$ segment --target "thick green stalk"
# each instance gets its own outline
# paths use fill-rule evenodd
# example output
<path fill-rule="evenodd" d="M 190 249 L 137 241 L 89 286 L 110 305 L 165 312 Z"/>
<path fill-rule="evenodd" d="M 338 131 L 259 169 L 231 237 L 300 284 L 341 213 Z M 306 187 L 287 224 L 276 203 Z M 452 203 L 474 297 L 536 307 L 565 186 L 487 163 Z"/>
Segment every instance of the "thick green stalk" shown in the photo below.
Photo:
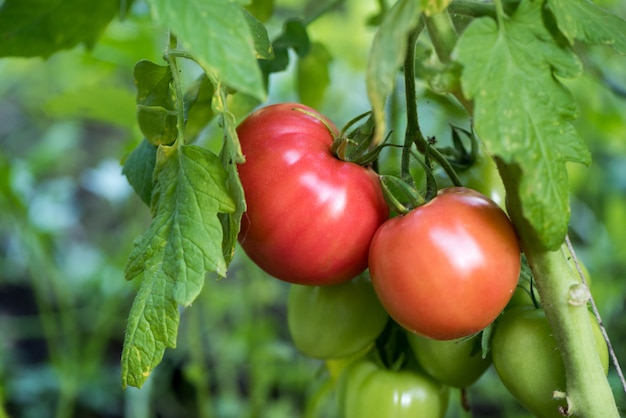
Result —
<path fill-rule="evenodd" d="M 585 418 L 619 418 L 616 403 L 596 349 L 590 318 L 587 311 L 587 303 L 589 299 L 589 291 L 582 283 L 576 271 L 569 266 L 567 255 L 562 249 L 554 250 L 544 249 L 536 239 L 523 215 L 519 198 L 516 191 L 519 179 L 518 170 L 499 161 L 497 162 L 507 193 L 507 210 L 519 236 L 523 250 L 529 262 L 545 312 L 564 362 L 566 374 L 566 396 L 568 404 L 568 415 Z"/>
<path fill-rule="evenodd" d="M 532 228 L 523 216 L 521 203 L 518 194 L 520 174 L 517 167 L 498 161 L 498 167 L 505 186 L 507 197 L 507 209 L 518 233 L 522 247 L 532 269 L 543 306 L 557 342 L 559 350 L 563 358 L 566 374 L 566 393 L 569 415 L 586 418 L 619 418 L 616 402 L 596 351 L 591 323 L 587 311 L 586 290 L 573 269 L 569 267 L 566 256 L 560 249 L 556 251 L 545 249 L 537 239 Z M 426 18 L 429 33 L 441 61 L 447 63 L 456 43 L 448 18 L 431 16 Z M 495 1 L 498 19 L 502 19 L 504 15 L 502 1 Z M 474 106 L 466 106 L 471 115 Z M 441 13 L 448 14 L 447 9 Z"/>

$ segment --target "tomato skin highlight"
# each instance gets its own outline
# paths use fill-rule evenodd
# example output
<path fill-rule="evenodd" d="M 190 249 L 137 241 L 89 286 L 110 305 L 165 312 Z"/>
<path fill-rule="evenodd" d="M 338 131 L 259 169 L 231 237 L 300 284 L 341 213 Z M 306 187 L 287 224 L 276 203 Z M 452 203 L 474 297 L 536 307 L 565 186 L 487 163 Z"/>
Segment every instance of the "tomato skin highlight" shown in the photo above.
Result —
<path fill-rule="evenodd" d="M 381 302 L 392 318 L 409 331 L 437 340 L 450 340 L 472 335 L 489 325 L 505 307 L 516 287 L 520 270 L 520 247 L 513 227 L 507 216 L 495 203 L 479 193 L 466 188 L 455 187 L 441 190 L 434 199 L 403 216 L 392 218 L 380 227 L 372 241 L 369 260 L 371 280 Z"/>
<path fill-rule="evenodd" d="M 383 368 L 372 360 L 365 359 L 356 361 L 345 369 L 339 380 L 338 387 L 338 398 L 341 416 L 345 418 L 411 418 L 415 417 L 426 418 L 444 418 L 449 398 L 449 388 L 441 383 L 424 374 L 413 370 L 403 369 L 396 371 Z"/>
<path fill-rule="evenodd" d="M 338 129 L 331 122 L 310 107 L 293 103 L 282 103 L 261 108 L 248 116 L 236 129 L 246 162 L 237 166 L 247 204 L 247 210 L 243 217 L 239 241 L 246 254 L 266 272 L 279 279 L 292 283 L 310 285 L 327 285 L 341 283 L 354 277 L 367 268 L 368 250 L 371 239 L 378 227 L 388 218 L 389 210 L 384 200 L 377 174 L 371 169 L 340 160 L 331 153 L 331 146 Z"/>

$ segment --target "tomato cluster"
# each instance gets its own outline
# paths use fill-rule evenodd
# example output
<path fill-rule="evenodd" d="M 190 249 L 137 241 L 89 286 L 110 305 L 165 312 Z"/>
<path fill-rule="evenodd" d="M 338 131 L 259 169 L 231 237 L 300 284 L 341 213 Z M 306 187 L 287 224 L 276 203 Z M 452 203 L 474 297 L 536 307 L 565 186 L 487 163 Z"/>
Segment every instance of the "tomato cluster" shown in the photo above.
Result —
<path fill-rule="evenodd" d="M 270 275 L 291 284 L 287 307 L 287 323 L 294 345 L 308 357 L 325 360 L 334 383 L 341 417 L 443 417 L 451 388 L 463 389 L 473 385 L 492 364 L 506 387 L 527 409 L 540 416 L 557 416 L 559 403 L 552 399 L 552 392 L 564 386 L 563 366 L 548 325 L 531 288 L 512 299 L 520 278 L 521 254 L 516 233 L 506 213 L 482 192 L 462 187 L 446 187 L 428 202 L 391 218 L 377 173 L 372 168 L 341 160 L 332 151 L 339 132 L 329 119 L 301 104 L 285 103 L 259 109 L 239 124 L 238 134 L 245 161 L 238 168 L 247 204 L 238 241 L 249 257 Z M 597 344 L 602 361 L 606 364 L 606 346 L 599 337 Z M 496 168 L 489 166 L 492 179 Z M 492 333 L 481 333 L 488 326 Z"/>

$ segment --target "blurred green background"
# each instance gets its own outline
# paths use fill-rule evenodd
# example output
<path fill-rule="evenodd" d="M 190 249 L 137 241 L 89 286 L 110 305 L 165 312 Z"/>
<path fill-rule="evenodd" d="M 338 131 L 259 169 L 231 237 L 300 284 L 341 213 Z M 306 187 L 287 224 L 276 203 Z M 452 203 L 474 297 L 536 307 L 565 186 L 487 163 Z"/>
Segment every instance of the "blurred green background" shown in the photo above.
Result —
<path fill-rule="evenodd" d="M 124 21 L 114 20 L 91 51 L 81 47 L 56 53 L 48 59 L 0 58 L 0 406 L 0 416 L 32 418 L 67 417 L 333 417 L 332 401 L 322 395 L 326 376 L 321 362 L 305 358 L 292 347 L 286 327 L 285 306 L 288 285 L 267 277 L 238 251 L 227 278 L 219 281 L 210 276 L 198 300 L 182 313 L 177 349 L 166 351 L 165 358 L 142 389 L 121 390 L 119 362 L 126 320 L 138 283 L 125 282 L 123 270 L 134 239 L 149 226 L 150 212 L 122 177 L 120 161 L 142 139 L 135 120 L 133 65 L 142 58 L 159 62 L 167 34 L 153 24 L 146 5 L 139 0 Z M 592 274 L 593 292 L 618 357 L 626 364 L 626 62 L 626 58 L 605 47 L 585 49 L 587 75 L 567 83 L 580 106 L 580 118 L 574 123 L 594 154 L 591 167 L 570 167 L 572 198 L 571 236 L 578 253 Z M 377 2 L 352 0 L 315 21 L 309 28 L 311 39 L 324 45 L 330 54 L 330 85 L 319 97 L 318 109 L 340 125 L 368 109 L 364 83 L 364 69 L 374 28 L 364 23 L 378 11 Z M 454 392 L 448 417 L 528 417 L 501 385 L 492 369 L 467 393 L 473 408 L 471 415 L 461 411 L 459 394 Z M 419 108 L 423 132 L 445 140 L 450 104 L 424 91 Z M 287 71 L 270 78 L 270 102 L 298 100 L 296 69 L 291 65 Z M 286 17 L 305 16 L 312 11 L 301 1 L 277 1 L 273 16 L 266 23 L 271 36 L 278 34 Z M 613 368 L 609 377 L 622 410 L 626 410 L 626 398 Z M 598 2 L 626 18 L 626 1 Z M 220 130 L 211 124 L 201 139 L 209 148 Z M 198 72 L 191 65 L 183 73 L 189 83 Z"/>

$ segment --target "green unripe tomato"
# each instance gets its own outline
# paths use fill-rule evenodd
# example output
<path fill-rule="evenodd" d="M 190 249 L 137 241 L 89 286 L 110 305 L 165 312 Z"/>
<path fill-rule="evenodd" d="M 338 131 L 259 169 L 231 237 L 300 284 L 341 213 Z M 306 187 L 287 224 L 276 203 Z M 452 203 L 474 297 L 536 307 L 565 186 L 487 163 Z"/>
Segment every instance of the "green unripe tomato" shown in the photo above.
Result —
<path fill-rule="evenodd" d="M 419 364 L 430 376 L 447 385 L 458 388 L 465 388 L 476 382 L 492 363 L 490 355 L 483 359 L 480 350 L 476 350 L 477 337 L 453 340 L 434 340 L 412 333 L 407 333 L 408 342 Z"/>
<path fill-rule="evenodd" d="M 516 289 L 511 299 L 507 305 L 507 310 L 517 306 L 535 305 L 534 304 L 531 294 L 530 283 L 528 280 L 520 280 Z M 571 272 L 572 278 L 577 281 L 580 280 L 578 271 L 573 257 L 568 256 L 568 262 Z M 586 265 L 580 260 L 578 260 L 582 272 L 588 287 L 591 288 L 592 279 Z M 540 296 L 537 287 L 532 290 L 537 303 L 541 302 Z"/>
<path fill-rule="evenodd" d="M 528 306 L 519 306 L 506 311 L 498 320 L 491 343 L 493 364 L 503 384 L 516 399 L 533 414 L 541 418 L 563 418 L 557 407 L 566 405 L 565 400 L 553 400 L 554 390 L 565 391 L 566 385 L 564 365 L 551 329 L 543 310 Z M 608 373 L 608 349 L 596 320 L 591 317 L 596 348 L 605 372 Z"/>
<path fill-rule="evenodd" d="M 362 276 L 339 285 L 319 286 L 292 285 L 288 296 L 287 309 L 288 328 L 295 346 L 304 354 L 312 358 L 325 359 L 349 356 L 361 351 L 371 344 L 381 332 L 388 320 L 388 315 L 380 303 L 369 280 Z"/>
<path fill-rule="evenodd" d="M 338 396 L 341 418 L 442 418 L 445 414 L 447 407 L 449 395 L 448 387 L 426 375 L 412 370 L 402 370 L 396 371 L 385 369 L 372 360 L 364 359 L 353 364 L 343 373 L 339 381 Z"/>

